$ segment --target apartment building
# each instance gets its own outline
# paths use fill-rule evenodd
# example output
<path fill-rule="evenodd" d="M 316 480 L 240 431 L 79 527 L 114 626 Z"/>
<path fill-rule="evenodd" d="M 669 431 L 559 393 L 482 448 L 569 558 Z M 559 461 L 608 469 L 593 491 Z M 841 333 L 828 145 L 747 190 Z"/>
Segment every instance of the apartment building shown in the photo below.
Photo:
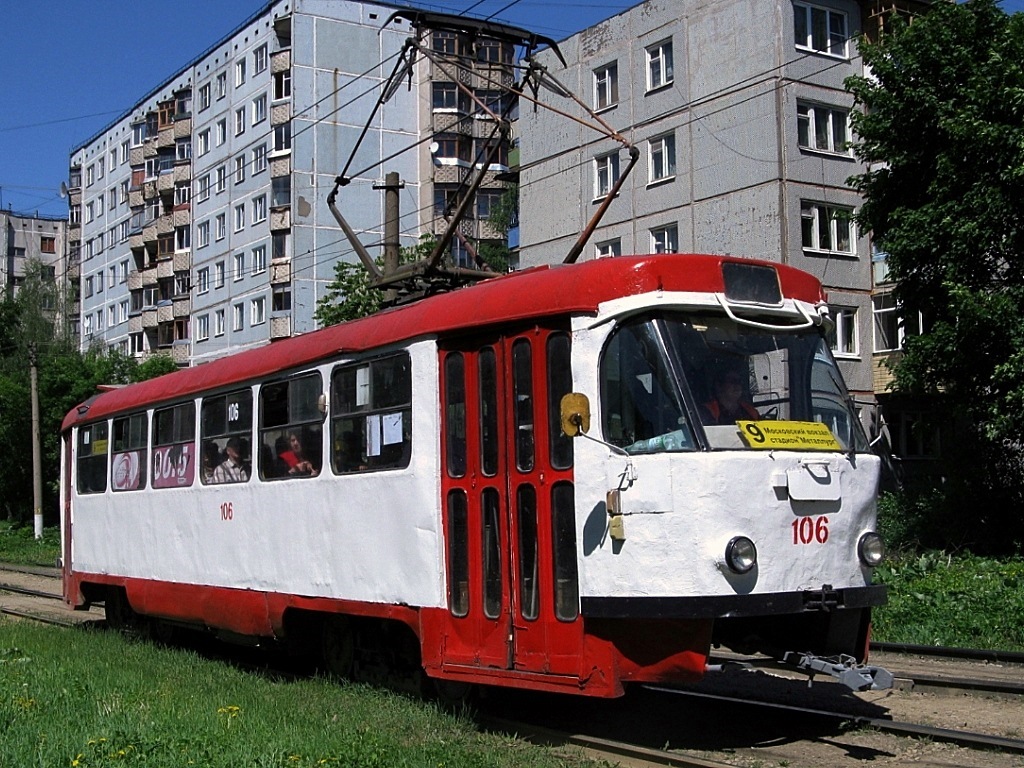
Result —
<path fill-rule="evenodd" d="M 782 3 L 752 3 L 739 0 L 649 0 L 559 43 L 569 65 L 565 70 L 551 55 L 545 62 L 555 76 L 589 101 L 602 118 L 640 149 L 640 158 L 591 241 L 589 258 L 651 252 L 696 252 L 747 256 L 790 264 L 814 274 L 827 288 L 836 324 L 830 343 L 867 426 L 877 426 L 876 391 L 885 386 L 872 362 L 878 341 L 870 238 L 852 220 L 861 199 L 845 182 L 863 169 L 850 151 L 852 98 L 843 87 L 844 78 L 863 72 L 855 41 L 864 29 L 875 30 L 891 7 L 855 0 L 786 0 Z M 521 261 L 528 265 L 559 260 L 627 167 L 628 157 L 619 144 L 583 127 L 568 128 L 544 112 L 524 112 L 519 125 L 521 156 Z M 549 200 L 567 201 L 552 207 Z"/>
<path fill-rule="evenodd" d="M 199 364 L 231 352 L 315 329 L 315 304 L 333 278 L 337 261 L 358 261 L 326 205 L 326 197 L 342 171 L 353 180 L 342 189 L 337 206 L 371 251 L 383 240 L 383 197 L 378 184 L 387 172 L 399 172 L 402 245 L 415 244 L 421 232 L 432 232 L 472 166 L 470 151 L 487 118 L 475 119 L 475 108 L 460 96 L 453 81 L 435 84 L 434 80 L 461 76 L 422 59 L 381 111 L 375 103 L 411 30 L 407 19 L 384 25 L 396 8 L 367 0 L 274 0 L 70 154 L 71 248 L 81 254 L 82 346 L 99 345 L 141 357 L 158 352 L 170 354 L 181 365 Z M 513 57 L 507 45 L 470 44 L 459 36 L 441 32 L 428 44 L 459 57 L 475 51 L 482 70 L 502 66 Z M 452 258 L 465 262 L 463 240 L 455 240 Z M 465 233 L 474 238 L 484 228 L 471 218 Z M 484 190 L 504 184 L 489 178 Z"/>
<path fill-rule="evenodd" d="M 6 298 L 14 297 L 24 283 L 27 266 L 32 262 L 38 262 L 42 269 L 42 277 L 53 284 L 53 306 L 44 308 L 52 311 L 56 323 L 68 323 L 67 332 L 77 334 L 78 311 L 76 290 L 78 277 L 78 263 L 71 256 L 68 246 L 68 222 L 66 218 L 15 212 L 11 210 L 0 210 L 0 252 L 4 258 L 0 279 L 0 291 Z"/>

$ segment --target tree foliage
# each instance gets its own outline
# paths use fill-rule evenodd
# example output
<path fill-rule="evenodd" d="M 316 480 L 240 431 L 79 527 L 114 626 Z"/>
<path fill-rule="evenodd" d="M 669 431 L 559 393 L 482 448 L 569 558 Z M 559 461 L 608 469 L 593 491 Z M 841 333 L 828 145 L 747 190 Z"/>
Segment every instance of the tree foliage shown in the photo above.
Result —
<path fill-rule="evenodd" d="M 170 357 L 163 355 L 153 357 L 140 364 L 133 358 L 114 352 L 96 349 L 82 354 L 59 320 L 63 297 L 58 295 L 56 286 L 36 262 L 26 264 L 26 277 L 15 296 L 5 296 L 0 303 L 0 445 L 8 445 L 13 460 L 0 463 L 0 516 L 23 522 L 31 518 L 33 505 L 30 362 L 33 351 L 37 362 L 44 514 L 49 524 L 57 520 L 60 471 L 60 428 L 67 412 L 96 393 L 99 384 L 127 384 L 177 369 Z"/>
<path fill-rule="evenodd" d="M 894 17 L 892 27 L 875 43 L 862 42 L 860 51 L 871 75 L 850 78 L 846 84 L 861 109 L 852 117 L 858 140 L 854 152 L 870 169 L 849 181 L 865 198 L 857 221 L 872 232 L 876 246 L 885 252 L 900 314 L 910 327 L 923 317 L 922 334 L 908 334 L 903 351 L 892 367 L 897 391 L 933 397 L 944 406 L 947 426 L 955 418 L 968 426 L 962 440 L 944 442 L 959 465 L 964 501 L 983 487 L 1006 502 L 1020 503 L 1024 470 L 1024 211 L 1024 15 L 1007 16 L 993 0 L 969 0 L 963 3 L 937 2 L 910 23 Z"/>

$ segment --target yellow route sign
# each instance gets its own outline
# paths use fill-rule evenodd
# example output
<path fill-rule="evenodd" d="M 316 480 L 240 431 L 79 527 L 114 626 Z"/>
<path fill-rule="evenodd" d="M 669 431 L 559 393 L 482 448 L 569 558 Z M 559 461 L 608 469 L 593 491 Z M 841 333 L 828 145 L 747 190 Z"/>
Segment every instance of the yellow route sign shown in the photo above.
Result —
<path fill-rule="evenodd" d="M 826 424 L 818 422 L 792 421 L 758 421 L 742 420 L 737 422 L 741 434 L 748 447 L 755 449 L 774 450 L 800 450 L 843 451 L 842 447 Z"/>

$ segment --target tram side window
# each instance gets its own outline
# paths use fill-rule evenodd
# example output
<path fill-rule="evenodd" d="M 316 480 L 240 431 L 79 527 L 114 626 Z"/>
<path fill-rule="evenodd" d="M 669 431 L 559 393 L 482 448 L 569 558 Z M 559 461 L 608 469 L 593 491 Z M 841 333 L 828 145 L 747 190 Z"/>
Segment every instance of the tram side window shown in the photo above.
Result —
<path fill-rule="evenodd" d="M 465 475 L 467 462 L 465 362 L 462 353 L 454 352 L 447 355 L 444 362 L 445 384 L 444 402 L 445 416 L 444 442 L 447 471 L 450 477 L 461 477 Z"/>
<path fill-rule="evenodd" d="M 362 471 L 408 467 L 411 458 L 412 402 L 411 363 L 409 355 L 404 352 L 375 360 L 337 367 L 332 375 L 332 466 L 335 473 L 349 473 Z"/>
<path fill-rule="evenodd" d="M 498 385 L 495 353 L 493 347 L 486 347 L 479 352 L 478 363 L 480 423 L 481 465 L 483 474 L 489 477 L 495 476 L 498 472 L 500 440 L 498 406 Z"/>
<path fill-rule="evenodd" d="M 579 594 L 576 552 L 576 540 L 574 492 L 572 483 L 556 483 L 552 490 L 552 529 L 554 572 L 554 604 L 556 617 L 563 621 L 574 621 L 579 614 Z"/>
<path fill-rule="evenodd" d="M 103 422 L 82 427 L 78 431 L 77 462 L 77 489 L 79 494 L 103 493 L 106 489 L 106 477 L 108 442 L 108 422 Z"/>
<path fill-rule="evenodd" d="M 572 391 L 572 378 L 569 335 L 562 333 L 552 335 L 548 340 L 547 347 L 549 438 L 549 447 L 552 466 L 557 469 L 569 469 L 573 463 L 573 440 L 561 432 L 560 404 L 562 397 Z"/>
<path fill-rule="evenodd" d="M 469 609 L 469 553 L 468 530 L 468 507 L 465 493 L 460 490 L 452 490 L 448 497 L 448 543 L 449 609 L 454 616 L 460 617 L 467 616 Z"/>
<path fill-rule="evenodd" d="M 265 384 L 260 392 L 260 428 L 259 463 L 261 479 L 278 479 L 318 476 L 322 466 L 323 440 L 323 415 L 320 405 L 323 388 L 320 373 L 314 373 L 294 377 L 287 380 Z"/>
<path fill-rule="evenodd" d="M 153 469 L 152 488 L 188 487 L 193 484 L 196 471 L 195 422 L 195 404 L 191 402 L 154 411 L 153 423 Z"/>
<path fill-rule="evenodd" d="M 534 418 L 532 369 L 532 355 L 530 343 L 527 339 L 518 339 L 513 345 L 512 353 L 513 373 L 515 447 L 516 466 L 520 471 L 527 472 L 534 468 Z"/>
<path fill-rule="evenodd" d="M 517 513 L 519 560 L 519 584 L 520 612 L 523 619 L 534 620 L 538 618 L 540 601 L 538 572 L 539 566 L 536 491 L 532 485 L 521 485 L 517 491 Z"/>
<path fill-rule="evenodd" d="M 222 395 L 204 398 L 201 411 L 201 442 L 202 480 L 204 484 L 247 482 L 251 474 L 252 390 L 245 389 Z"/>
<path fill-rule="evenodd" d="M 148 440 L 148 417 L 146 413 L 139 413 L 113 420 L 113 438 L 111 470 L 113 491 L 137 490 L 146 488 Z"/>

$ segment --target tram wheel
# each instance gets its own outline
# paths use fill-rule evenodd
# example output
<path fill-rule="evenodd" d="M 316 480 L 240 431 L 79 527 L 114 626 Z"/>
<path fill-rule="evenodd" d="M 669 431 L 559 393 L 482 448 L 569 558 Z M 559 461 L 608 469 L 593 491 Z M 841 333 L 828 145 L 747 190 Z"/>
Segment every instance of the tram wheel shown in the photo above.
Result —
<path fill-rule="evenodd" d="M 123 587 L 109 587 L 105 596 L 104 605 L 107 625 L 114 630 L 125 633 L 134 634 L 140 631 L 142 620 L 129 603 L 126 592 Z"/>
<path fill-rule="evenodd" d="M 471 707 L 475 704 L 479 693 L 478 686 L 472 683 L 434 678 L 430 681 L 433 683 L 433 694 L 437 702 L 445 709 L 452 711 L 456 711 Z"/>
<path fill-rule="evenodd" d="M 331 674 L 343 679 L 351 679 L 353 673 L 355 650 L 355 639 L 351 621 L 345 616 L 332 616 L 325 619 L 323 623 L 321 639 L 321 654 L 326 668 Z"/>

